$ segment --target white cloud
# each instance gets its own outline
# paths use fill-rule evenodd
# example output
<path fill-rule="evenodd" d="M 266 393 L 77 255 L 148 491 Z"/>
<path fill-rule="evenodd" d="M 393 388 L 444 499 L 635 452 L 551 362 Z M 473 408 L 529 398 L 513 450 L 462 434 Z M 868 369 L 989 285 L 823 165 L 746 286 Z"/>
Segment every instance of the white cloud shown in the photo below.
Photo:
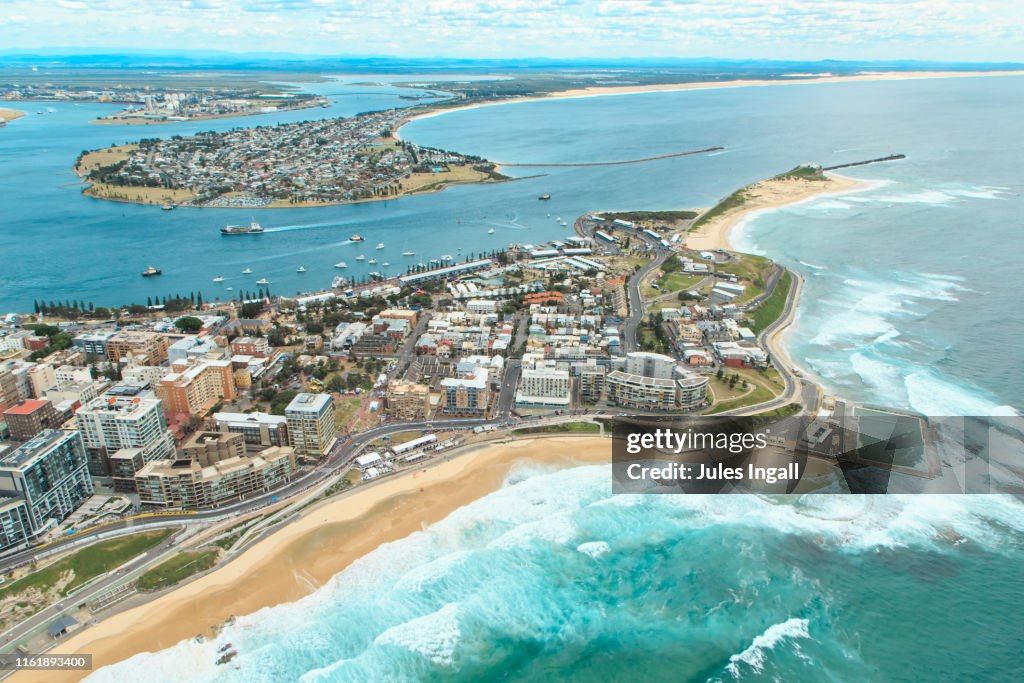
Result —
<path fill-rule="evenodd" d="M 396 54 L 465 57 L 711 56 L 814 59 L 902 58 L 1024 61 L 1024 1 L 1002 0 L 974 3 L 951 0 L 291 0 L 50 0 L 6 0 L 5 47 L 150 47 L 194 49 L 211 47 L 243 52 L 268 50 L 332 54 L 339 52 L 339 37 L 343 37 L 345 54 L 380 53 L 383 45 Z"/>

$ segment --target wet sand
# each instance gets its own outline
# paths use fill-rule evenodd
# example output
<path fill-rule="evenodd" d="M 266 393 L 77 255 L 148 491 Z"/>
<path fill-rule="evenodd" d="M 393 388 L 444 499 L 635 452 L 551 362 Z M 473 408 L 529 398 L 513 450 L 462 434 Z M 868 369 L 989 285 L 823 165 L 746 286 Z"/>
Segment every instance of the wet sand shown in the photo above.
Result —
<path fill-rule="evenodd" d="M 526 461 L 560 467 L 611 462 L 611 439 L 596 436 L 563 437 L 526 439 L 476 448 L 411 473 L 385 479 L 312 509 L 305 516 L 251 547 L 224 567 L 142 605 L 114 614 L 95 626 L 70 637 L 53 651 L 63 654 L 92 653 L 95 670 L 145 651 L 156 651 L 201 634 L 209 635 L 227 619 L 307 596 L 357 559 L 385 543 L 397 540 L 442 519 L 456 509 L 499 489 L 513 464 Z M 81 680 L 87 672 L 21 672 L 11 680 L 56 682 Z"/>

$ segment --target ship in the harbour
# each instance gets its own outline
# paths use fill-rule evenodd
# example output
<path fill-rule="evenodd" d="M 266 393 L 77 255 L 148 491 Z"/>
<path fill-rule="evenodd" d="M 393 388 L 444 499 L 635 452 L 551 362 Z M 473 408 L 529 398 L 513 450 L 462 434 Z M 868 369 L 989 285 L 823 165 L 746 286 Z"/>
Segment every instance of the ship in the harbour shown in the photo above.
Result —
<path fill-rule="evenodd" d="M 352 242 L 356 243 L 365 241 L 364 237 L 358 234 L 354 234 L 350 236 L 349 240 Z"/>
<path fill-rule="evenodd" d="M 551 194 L 545 193 L 538 197 L 539 200 L 544 201 L 548 200 L 551 198 Z"/>
<path fill-rule="evenodd" d="M 151 265 L 140 274 L 144 277 L 152 277 L 157 276 L 162 274 L 162 270 Z"/>
<path fill-rule="evenodd" d="M 263 233 L 265 229 L 260 224 L 253 219 L 248 226 L 242 225 L 228 225 L 222 228 L 221 229 L 221 234 L 226 235 L 255 234 Z"/>

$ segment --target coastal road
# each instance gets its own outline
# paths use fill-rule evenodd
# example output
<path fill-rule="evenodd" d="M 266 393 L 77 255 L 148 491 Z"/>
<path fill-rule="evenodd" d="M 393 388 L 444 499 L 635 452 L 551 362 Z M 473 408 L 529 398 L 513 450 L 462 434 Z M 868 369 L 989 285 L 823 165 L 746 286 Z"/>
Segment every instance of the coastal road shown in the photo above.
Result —
<path fill-rule="evenodd" d="M 641 267 L 628 279 L 626 287 L 629 306 L 629 316 L 623 321 L 622 330 L 622 343 L 624 352 L 629 353 L 640 349 L 637 330 L 645 314 L 645 309 L 642 295 L 640 289 L 643 281 L 653 271 L 659 269 L 674 252 L 661 246 L 658 242 L 641 231 L 624 229 L 617 225 L 617 229 L 628 232 L 653 247 L 655 254 L 654 260 Z"/>

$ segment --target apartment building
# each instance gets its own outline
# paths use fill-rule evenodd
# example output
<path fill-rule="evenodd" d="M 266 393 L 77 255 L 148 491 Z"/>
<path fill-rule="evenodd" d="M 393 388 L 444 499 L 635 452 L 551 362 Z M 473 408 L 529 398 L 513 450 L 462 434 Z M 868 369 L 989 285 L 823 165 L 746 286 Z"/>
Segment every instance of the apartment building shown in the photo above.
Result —
<path fill-rule="evenodd" d="M 202 415 L 213 406 L 225 400 L 232 400 L 237 396 L 233 366 L 229 360 L 206 360 L 190 365 L 176 362 L 172 367 L 172 372 L 165 376 L 156 386 L 156 394 L 163 402 L 165 411 L 168 416 L 178 414 Z"/>
<path fill-rule="evenodd" d="M 118 362 L 130 356 L 136 364 L 153 366 L 158 365 L 168 360 L 168 342 L 166 337 L 158 333 L 141 331 L 121 331 L 114 334 L 107 339 L 105 344 L 106 358 L 112 362 Z"/>
<path fill-rule="evenodd" d="M 430 394 L 429 387 L 417 383 L 396 381 L 389 384 L 385 399 L 385 411 L 388 416 L 394 419 L 407 421 L 425 419 L 429 413 L 430 405 Z"/>
<path fill-rule="evenodd" d="M 134 476 L 141 504 L 148 507 L 192 509 L 205 508 L 267 492 L 283 485 L 293 478 L 297 470 L 294 448 L 273 446 L 254 456 L 234 456 L 205 467 L 194 460 L 186 458 L 149 462 Z"/>
<path fill-rule="evenodd" d="M 219 431 L 241 434 L 249 447 L 289 446 L 287 417 L 258 412 L 248 413 L 239 413 L 217 412 L 213 417 Z"/>
<path fill-rule="evenodd" d="M 21 446 L 0 458 L 0 526 L 4 527 L 0 535 L 0 550 L 25 542 L 65 519 L 93 493 L 93 483 L 88 470 L 88 458 L 81 434 L 77 431 L 46 430 Z"/>
<path fill-rule="evenodd" d="M 336 439 L 336 425 L 334 420 L 333 403 L 330 394 L 299 393 L 285 409 L 290 441 L 298 455 L 318 459 L 328 454 Z"/>
<path fill-rule="evenodd" d="M 53 403 L 48 399 L 29 399 L 9 408 L 3 412 L 3 417 L 9 428 L 11 439 L 18 441 L 26 441 L 33 438 L 44 430 L 57 428 L 61 422 Z"/>
<path fill-rule="evenodd" d="M 200 431 L 192 435 L 181 447 L 181 455 L 199 463 L 203 468 L 230 458 L 244 456 L 246 451 L 245 439 L 242 434 L 216 431 Z"/>
<path fill-rule="evenodd" d="M 80 431 L 89 455 L 89 467 L 91 474 L 104 477 L 110 473 L 109 455 L 123 448 L 140 448 L 145 462 L 171 457 L 174 451 L 174 439 L 169 431 L 161 402 L 149 392 L 143 392 L 137 387 L 118 385 L 84 406 L 76 413 L 75 422 Z"/>

